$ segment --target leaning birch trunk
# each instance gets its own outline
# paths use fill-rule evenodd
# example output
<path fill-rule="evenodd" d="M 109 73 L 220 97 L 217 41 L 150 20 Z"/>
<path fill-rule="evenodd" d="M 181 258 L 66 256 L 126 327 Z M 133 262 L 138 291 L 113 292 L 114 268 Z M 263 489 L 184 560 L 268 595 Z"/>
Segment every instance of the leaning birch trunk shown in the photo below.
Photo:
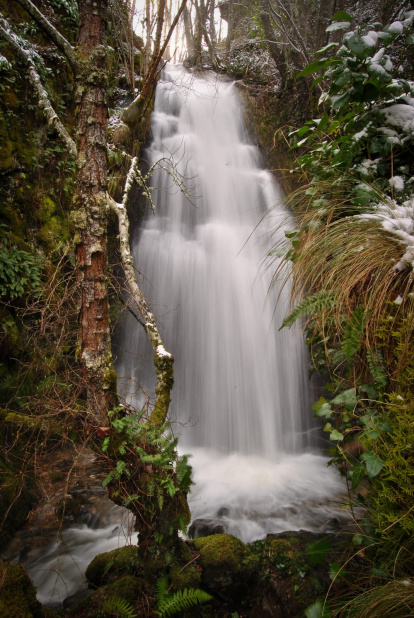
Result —
<path fill-rule="evenodd" d="M 171 399 L 171 392 L 173 385 L 173 368 L 174 358 L 165 348 L 158 329 L 154 315 L 150 310 L 136 278 L 130 247 L 129 236 L 129 222 L 126 207 L 129 191 L 137 175 L 138 161 L 136 157 L 132 161 L 126 182 L 123 200 L 121 204 L 109 198 L 111 206 L 118 217 L 119 233 L 119 240 L 122 265 L 131 295 L 144 320 L 144 326 L 153 351 L 153 357 L 157 383 L 155 391 L 156 397 L 154 407 L 149 420 L 149 425 L 161 427 L 166 420 Z"/>

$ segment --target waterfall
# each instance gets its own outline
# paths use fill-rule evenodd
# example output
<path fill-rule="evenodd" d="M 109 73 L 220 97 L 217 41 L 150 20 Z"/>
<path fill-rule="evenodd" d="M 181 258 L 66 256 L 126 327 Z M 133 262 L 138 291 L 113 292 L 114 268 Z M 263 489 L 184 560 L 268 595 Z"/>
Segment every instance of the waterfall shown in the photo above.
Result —
<path fill-rule="evenodd" d="M 326 459 L 309 452 L 312 420 L 309 401 L 306 352 L 300 327 L 278 331 L 288 308 L 289 284 L 270 286 L 275 265 L 265 256 L 293 224 L 282 202 L 281 193 L 271 174 L 262 168 L 258 149 L 252 144 L 244 122 L 244 111 L 235 84 L 208 73 L 199 78 L 178 67 L 168 66 L 158 84 L 151 123 L 152 141 L 146 152 L 149 167 L 155 165 L 151 181 L 154 212 L 147 212 L 132 242 L 134 262 L 141 275 L 143 290 L 157 319 L 166 347 L 175 356 L 175 382 L 172 394 L 171 415 L 174 431 L 180 435 L 180 448 L 191 453 L 196 485 L 189 499 L 193 517 L 219 517 L 227 530 L 248 541 L 270 532 L 303 527 L 316 529 L 326 517 L 325 510 L 314 510 L 314 500 L 324 501 L 339 490 L 339 480 L 333 471 L 326 468 Z M 152 352 L 143 329 L 130 315 L 123 322 L 118 338 L 118 379 L 127 401 L 139 409 L 147 402 L 154 403 L 155 376 L 152 364 Z"/>
<path fill-rule="evenodd" d="M 282 231 L 273 229 L 288 217 L 281 204 L 281 195 L 270 173 L 261 168 L 258 150 L 251 144 L 243 123 L 243 109 L 233 83 L 218 80 L 215 74 L 197 78 L 172 66 L 164 74 L 157 91 L 151 127 L 153 140 L 147 152 L 150 166 L 162 161 L 151 179 L 155 211 L 146 217 L 132 247 L 136 266 L 143 274 L 143 290 L 157 318 L 167 347 L 175 356 L 175 384 L 172 395 L 171 416 L 185 427 L 180 431 L 182 445 L 216 448 L 221 451 L 260 455 L 273 459 L 284 453 L 302 451 L 308 440 L 300 431 L 307 428 L 308 404 L 305 354 L 302 334 L 299 328 L 278 332 L 287 307 L 288 289 L 269 291 L 272 274 L 262 260 Z M 144 332 L 130 318 L 125 323 L 118 372 L 124 391 L 135 406 L 140 407 L 146 394 L 152 402 L 155 383 L 152 367 L 152 353 Z M 174 183 L 173 174 L 184 177 L 190 199 Z M 267 219 L 266 212 L 275 205 L 278 209 Z M 136 391 L 137 383 L 143 392 Z"/>
<path fill-rule="evenodd" d="M 234 84 L 209 73 L 201 78 L 192 76 L 178 67 L 167 67 L 157 88 L 152 124 L 152 141 L 147 151 L 149 166 L 159 161 L 151 180 L 155 213 L 149 212 L 133 236 L 134 263 L 141 274 L 143 290 L 156 316 L 167 349 L 175 355 L 175 380 L 171 409 L 173 431 L 180 434 L 180 449 L 191 454 L 195 484 L 188 499 L 193 519 L 209 518 L 246 542 L 265 537 L 267 533 L 303 529 L 317 531 L 330 529 L 328 522 L 340 516 L 330 500 L 344 491 L 341 480 L 333 467 L 328 468 L 326 458 L 312 451 L 311 413 L 309 404 L 306 355 L 300 327 L 278 331 L 288 306 L 289 286 L 269 289 L 272 275 L 267 254 L 292 224 L 271 174 L 261 167 L 258 149 L 252 144 L 243 121 L 243 109 Z M 125 537 L 120 509 L 109 503 L 107 518 L 73 525 L 70 529 L 49 531 L 46 539 L 35 522 L 20 530 L 4 557 L 26 565 L 44 603 L 56 604 L 86 585 L 82 574 L 91 557 L 129 542 L 136 543 L 136 537 Z M 152 366 L 152 353 L 141 325 L 127 314 L 117 334 L 117 373 L 126 399 L 137 408 L 154 401 L 155 378 Z"/>

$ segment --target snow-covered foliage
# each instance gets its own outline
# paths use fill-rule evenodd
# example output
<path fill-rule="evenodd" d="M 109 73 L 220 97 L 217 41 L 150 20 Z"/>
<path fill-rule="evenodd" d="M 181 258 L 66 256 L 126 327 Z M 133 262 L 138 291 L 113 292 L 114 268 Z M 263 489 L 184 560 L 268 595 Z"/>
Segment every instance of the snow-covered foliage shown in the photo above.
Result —
<path fill-rule="evenodd" d="M 388 26 L 375 30 L 369 25 L 364 29 L 352 29 L 352 17 L 348 15 L 349 20 L 339 22 L 339 29 L 349 29 L 335 56 L 328 58 L 321 49 L 320 58 L 301 73 L 306 76 L 324 68 L 328 87 L 321 98 L 321 102 L 329 102 L 331 107 L 322 118 L 309 121 L 306 126 L 290 134 L 296 144 L 310 147 L 299 159 L 301 167 L 314 173 L 310 195 L 315 195 L 315 206 L 323 199 L 329 201 L 329 194 L 320 195 L 320 187 L 326 179 L 338 186 L 346 182 L 348 197 L 341 216 L 351 216 L 364 221 L 374 221 L 404 245 L 404 252 L 394 269 L 401 270 L 407 266 L 414 267 L 414 164 L 412 153 L 414 142 L 414 82 L 405 79 L 395 68 L 391 58 L 394 41 L 403 36 L 409 45 L 413 36 L 414 11 L 407 11 Z"/>
<path fill-rule="evenodd" d="M 1 54 L 0 55 L 0 72 L 3 71 L 8 71 L 12 70 L 12 66 L 10 62 Z"/>

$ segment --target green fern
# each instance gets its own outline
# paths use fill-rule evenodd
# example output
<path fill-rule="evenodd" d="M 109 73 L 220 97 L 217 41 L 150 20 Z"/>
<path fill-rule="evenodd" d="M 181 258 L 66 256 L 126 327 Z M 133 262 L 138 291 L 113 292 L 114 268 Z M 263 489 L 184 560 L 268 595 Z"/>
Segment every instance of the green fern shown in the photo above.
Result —
<path fill-rule="evenodd" d="M 370 371 L 373 378 L 375 386 L 380 393 L 384 392 L 387 382 L 387 375 L 384 369 L 383 364 L 383 359 L 380 351 L 373 351 L 367 350 L 367 358 Z"/>
<path fill-rule="evenodd" d="M 336 302 L 333 294 L 329 291 L 322 290 L 322 291 L 306 297 L 285 317 L 279 330 L 285 327 L 291 327 L 299 317 L 305 314 L 314 314 L 326 309 L 332 308 Z"/>
<path fill-rule="evenodd" d="M 363 305 L 359 305 L 352 313 L 344 328 L 341 346 L 341 349 L 349 362 L 354 355 L 358 353 L 361 347 L 365 326 L 368 315 Z"/>
<path fill-rule="evenodd" d="M 166 576 L 157 581 L 155 598 L 157 603 L 157 609 L 156 614 L 161 618 L 166 618 L 179 612 L 190 608 L 205 602 L 212 600 L 212 596 L 201 589 L 187 588 L 178 591 L 171 595 L 168 590 L 168 579 Z"/>
<path fill-rule="evenodd" d="M 133 608 L 130 603 L 120 597 L 113 596 L 106 599 L 102 605 L 102 612 L 120 618 L 135 618 L 138 616 L 134 612 Z"/>

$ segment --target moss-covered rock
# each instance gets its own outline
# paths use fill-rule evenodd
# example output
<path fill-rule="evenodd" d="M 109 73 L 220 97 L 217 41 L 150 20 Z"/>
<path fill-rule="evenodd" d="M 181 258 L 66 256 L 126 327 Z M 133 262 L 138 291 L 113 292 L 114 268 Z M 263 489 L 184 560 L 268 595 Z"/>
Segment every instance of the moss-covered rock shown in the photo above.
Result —
<path fill-rule="evenodd" d="M 130 573 L 134 574 L 137 568 L 137 562 L 138 550 L 136 546 L 126 546 L 122 548 L 117 549 L 97 555 L 88 566 L 85 573 L 86 578 L 91 586 L 99 587 L 107 583 L 113 582 L 122 574 Z"/>
<path fill-rule="evenodd" d="M 259 560 L 242 541 L 231 535 L 223 534 L 219 534 L 207 537 L 202 537 L 193 541 L 194 546 L 200 555 L 199 561 L 202 568 L 201 582 L 203 587 L 213 592 L 217 592 L 235 600 L 240 596 L 247 581 L 253 582 L 258 572 Z"/>
<path fill-rule="evenodd" d="M 178 566 L 174 566 L 171 570 L 170 574 L 171 588 L 173 592 L 187 588 L 199 588 L 201 584 L 201 573 L 194 566 L 182 567 Z"/>
<path fill-rule="evenodd" d="M 111 584 L 106 587 L 107 592 L 109 597 L 116 597 L 124 599 L 129 603 L 134 603 L 136 600 L 142 587 L 142 580 L 134 575 L 125 575 Z"/>
<path fill-rule="evenodd" d="M 36 590 L 24 568 L 20 565 L 16 565 L 5 563 L 0 561 L 0 616 L 7 618 L 57 618 L 57 614 L 53 611 L 42 606 L 40 602 L 36 600 Z"/>
<path fill-rule="evenodd" d="M 332 572 L 347 562 L 346 550 L 350 547 L 349 536 L 313 534 L 309 532 L 301 531 L 269 535 L 266 540 L 253 543 L 252 548 L 256 553 L 260 561 L 259 583 L 251 596 L 252 605 L 248 616 L 252 618 L 303 618 L 304 611 L 319 598 L 324 596 L 332 584 Z M 340 585 L 343 579 L 340 574 L 334 586 Z M 348 570 L 354 567 L 351 560 L 347 565 Z"/>

